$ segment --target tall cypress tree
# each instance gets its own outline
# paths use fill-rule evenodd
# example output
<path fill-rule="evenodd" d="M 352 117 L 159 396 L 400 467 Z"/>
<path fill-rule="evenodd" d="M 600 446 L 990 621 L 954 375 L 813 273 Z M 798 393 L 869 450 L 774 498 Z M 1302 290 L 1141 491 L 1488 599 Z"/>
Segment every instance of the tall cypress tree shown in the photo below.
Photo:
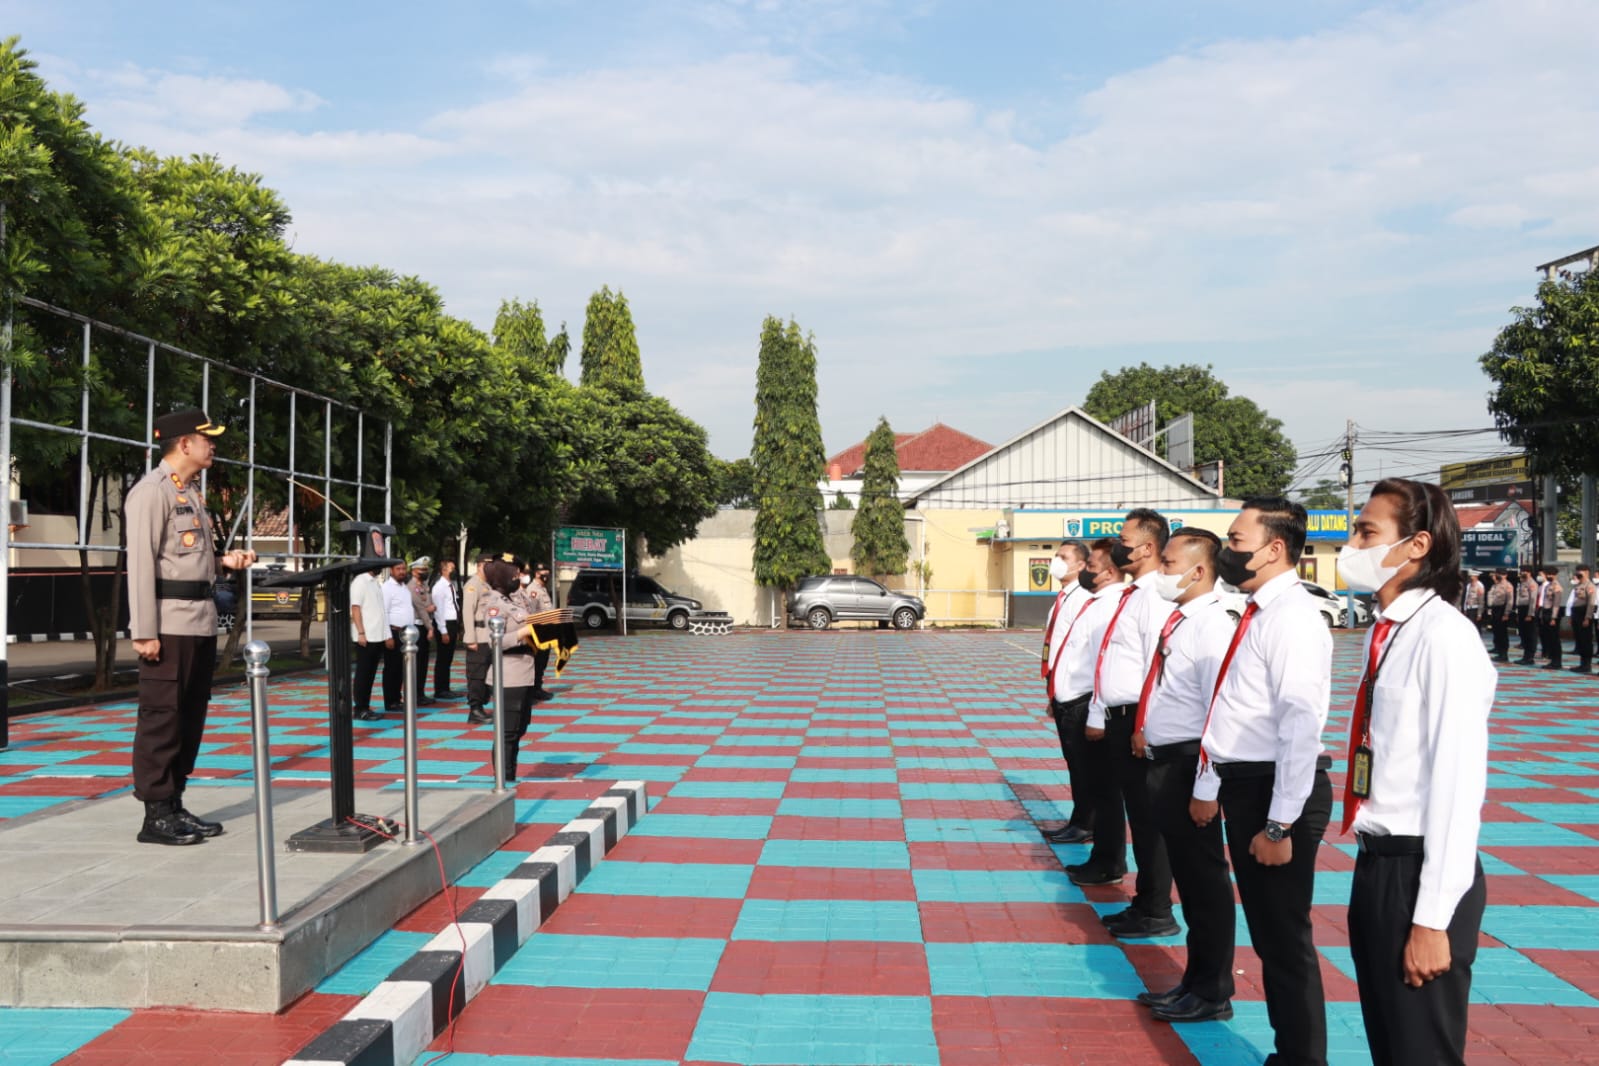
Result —
<path fill-rule="evenodd" d="M 626 297 L 619 291 L 613 293 L 607 286 L 592 295 L 587 307 L 582 339 L 580 383 L 584 386 L 603 386 L 618 392 L 643 393 L 644 385 L 639 347 Z"/>
<path fill-rule="evenodd" d="M 754 564 L 757 583 L 788 591 L 804 576 L 828 572 L 831 561 L 825 549 L 818 513 L 823 505 L 818 482 L 826 461 L 817 411 L 816 352 L 813 339 L 803 334 L 795 320 L 786 325 L 771 315 L 763 321 L 757 374 L 753 448 L 751 453 L 752 477 L 756 508 Z"/>
<path fill-rule="evenodd" d="M 908 566 L 909 546 L 904 530 L 904 507 L 898 496 L 899 472 L 895 436 L 886 418 L 882 416 L 866 442 L 860 506 L 852 522 L 853 543 L 850 556 L 856 572 L 876 576 L 904 574 Z"/>

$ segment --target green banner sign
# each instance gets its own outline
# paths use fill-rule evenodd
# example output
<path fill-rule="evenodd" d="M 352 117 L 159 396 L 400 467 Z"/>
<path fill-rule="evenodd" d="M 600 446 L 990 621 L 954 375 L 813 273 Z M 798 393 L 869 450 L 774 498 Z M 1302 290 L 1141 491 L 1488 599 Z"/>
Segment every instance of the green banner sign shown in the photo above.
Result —
<path fill-rule="evenodd" d="M 625 530 L 613 528 L 579 527 L 559 527 L 555 535 L 554 563 L 584 569 L 607 570 L 622 570 L 624 565 Z"/>
<path fill-rule="evenodd" d="M 1511 529 L 1489 529 L 1485 530 L 1467 530 L 1462 532 L 1462 562 L 1465 568 L 1478 569 L 1513 568 L 1519 564 L 1518 531 Z"/>

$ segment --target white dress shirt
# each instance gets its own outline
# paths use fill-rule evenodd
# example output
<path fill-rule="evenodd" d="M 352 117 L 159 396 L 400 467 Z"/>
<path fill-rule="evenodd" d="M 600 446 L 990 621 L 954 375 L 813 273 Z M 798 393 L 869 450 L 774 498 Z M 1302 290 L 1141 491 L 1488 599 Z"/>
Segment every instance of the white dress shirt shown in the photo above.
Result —
<path fill-rule="evenodd" d="M 1058 702 L 1068 702 L 1092 692 L 1093 670 L 1100 642 L 1125 586 L 1118 582 L 1094 593 L 1090 604 L 1069 628 L 1069 635 L 1060 651 L 1055 672 L 1055 697 Z"/>
<path fill-rule="evenodd" d="M 1059 663 L 1059 654 L 1074 621 L 1092 595 L 1074 579 L 1071 585 L 1057 596 L 1046 619 L 1045 629 L 1050 641 L 1044 651 L 1046 668 Z"/>
<path fill-rule="evenodd" d="M 377 577 L 369 573 L 361 573 L 351 581 L 350 590 L 352 639 L 358 641 L 364 632 L 367 642 L 383 642 L 391 638 L 383 594 Z M 361 611 L 361 626 L 358 630 L 355 624 L 353 608 L 359 607 Z"/>
<path fill-rule="evenodd" d="M 1145 739 L 1148 744 L 1163 745 L 1195 740 L 1200 737 L 1221 663 L 1235 631 L 1235 624 L 1213 590 L 1180 606 L 1183 617 L 1167 639 L 1164 671 L 1152 692 L 1145 714 Z M 1163 628 L 1174 604 L 1165 603 L 1167 617 L 1160 622 Z"/>
<path fill-rule="evenodd" d="M 436 608 L 435 621 L 442 630 L 445 623 L 458 620 L 459 614 L 455 598 L 454 587 L 450 579 L 440 576 L 431 588 L 431 598 Z"/>
<path fill-rule="evenodd" d="M 1322 751 L 1321 736 L 1329 709 L 1332 640 L 1320 611 L 1295 572 L 1290 570 L 1269 580 L 1249 598 L 1258 606 L 1222 681 L 1201 743 L 1211 764 L 1234 762 L 1275 762 L 1276 769 L 1268 820 L 1286 824 L 1297 822 L 1313 787 L 1316 762 Z M 1194 789 L 1195 799 L 1215 799 L 1219 791 L 1219 777 L 1202 759 Z"/>
<path fill-rule="evenodd" d="M 1152 589 L 1158 570 L 1152 570 L 1131 583 L 1132 593 L 1110 632 L 1098 678 L 1099 686 L 1090 705 L 1087 723 L 1092 728 L 1104 728 L 1107 707 L 1136 704 L 1163 624 L 1170 613 L 1171 605 L 1159 597 Z"/>
<path fill-rule="evenodd" d="M 1412 923 L 1434 929 L 1447 929 L 1459 901 L 1473 883 L 1487 768 L 1489 718 L 1498 676 L 1474 626 L 1429 590 L 1415 589 L 1402 593 L 1379 617 L 1395 622 L 1381 660 L 1370 715 L 1372 794 L 1362 801 L 1352 827 L 1357 833 L 1424 837 L 1426 850 Z M 1371 636 L 1368 632 L 1362 663 L 1368 662 Z"/>
<path fill-rule="evenodd" d="M 417 623 L 408 582 L 396 581 L 389 575 L 383 580 L 382 589 L 388 625 L 392 628 L 401 628 Z"/>

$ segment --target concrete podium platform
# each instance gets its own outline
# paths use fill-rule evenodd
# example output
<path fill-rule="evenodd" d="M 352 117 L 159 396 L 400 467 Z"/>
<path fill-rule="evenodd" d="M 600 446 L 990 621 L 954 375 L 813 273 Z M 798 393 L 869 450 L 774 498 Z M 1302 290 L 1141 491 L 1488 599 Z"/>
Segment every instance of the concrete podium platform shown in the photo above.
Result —
<path fill-rule="evenodd" d="M 253 789 L 192 785 L 185 794 L 188 808 L 227 825 L 224 835 L 191 847 L 163 847 L 135 842 L 144 807 L 129 794 L 66 805 L 0 825 L 0 1005 L 34 1007 L 179 1007 L 276 1013 L 315 985 L 440 889 L 438 862 L 425 837 L 413 846 L 386 842 L 364 855 L 287 852 L 282 845 L 287 836 L 328 816 L 329 800 L 326 784 L 308 788 L 277 786 L 273 795 L 279 912 L 277 928 L 260 929 Z M 509 839 L 514 831 L 514 792 L 496 794 L 484 789 L 421 789 L 421 824 L 437 841 L 451 882 Z M 356 790 L 357 811 L 394 819 L 403 816 L 403 790 Z"/>

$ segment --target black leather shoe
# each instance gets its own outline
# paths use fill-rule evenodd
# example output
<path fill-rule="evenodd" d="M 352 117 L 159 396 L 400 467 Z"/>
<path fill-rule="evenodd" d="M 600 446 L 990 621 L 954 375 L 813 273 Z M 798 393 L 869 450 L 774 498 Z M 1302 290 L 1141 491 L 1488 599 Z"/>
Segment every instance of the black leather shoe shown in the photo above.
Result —
<path fill-rule="evenodd" d="M 1190 993 L 1165 1006 L 1155 1007 L 1152 1011 L 1153 1018 L 1170 1023 L 1184 1023 L 1231 1019 L 1234 1013 L 1229 999 L 1219 1002 L 1210 1002 Z"/>
<path fill-rule="evenodd" d="M 541 687 L 533 689 L 531 695 L 534 700 L 540 702 L 552 700 L 554 697 L 551 692 Z"/>
<path fill-rule="evenodd" d="M 1138 916 L 1138 912 L 1130 906 L 1118 912 L 1102 914 L 1099 919 L 1104 926 L 1109 926 L 1126 922 Z"/>
<path fill-rule="evenodd" d="M 1179 932 L 1179 926 L 1172 917 L 1160 918 L 1142 915 L 1136 915 L 1126 921 L 1108 925 L 1107 930 L 1118 939 L 1143 939 L 1171 936 Z"/>
<path fill-rule="evenodd" d="M 1515 665 L 1528 666 L 1532 666 L 1536 665 L 1535 661 L 1530 659 L 1521 659 L 1516 661 Z"/>
<path fill-rule="evenodd" d="M 1149 1007 L 1165 1007 L 1183 998 L 1188 994 L 1185 986 L 1180 984 L 1163 992 L 1146 991 L 1138 994 L 1137 1001 L 1142 1004 Z"/>
<path fill-rule="evenodd" d="M 382 721 L 383 715 L 373 712 L 369 710 L 355 714 L 354 718 L 361 721 L 368 722 Z"/>
<path fill-rule="evenodd" d="M 177 819 L 191 830 L 206 838 L 210 838 L 222 835 L 224 831 L 224 827 L 221 823 L 202 819 L 194 815 L 183 806 L 180 801 L 176 814 Z"/>
<path fill-rule="evenodd" d="M 1127 875 L 1125 869 L 1119 872 L 1093 867 L 1087 864 L 1065 867 L 1070 881 L 1080 886 L 1091 886 L 1117 884 Z"/>
<path fill-rule="evenodd" d="M 1091 843 L 1093 839 L 1092 831 L 1066 823 L 1054 829 L 1043 833 L 1044 839 L 1053 844 L 1066 845 Z"/>
<path fill-rule="evenodd" d="M 146 813 L 142 828 L 137 835 L 137 842 L 176 846 L 183 846 L 204 843 L 205 837 L 190 827 L 178 816 L 176 804 L 173 800 L 146 802 Z"/>
<path fill-rule="evenodd" d="M 482 710 L 478 711 L 470 712 L 467 718 L 468 723 L 472 725 L 480 725 L 492 723 L 493 717 L 491 713 Z"/>

